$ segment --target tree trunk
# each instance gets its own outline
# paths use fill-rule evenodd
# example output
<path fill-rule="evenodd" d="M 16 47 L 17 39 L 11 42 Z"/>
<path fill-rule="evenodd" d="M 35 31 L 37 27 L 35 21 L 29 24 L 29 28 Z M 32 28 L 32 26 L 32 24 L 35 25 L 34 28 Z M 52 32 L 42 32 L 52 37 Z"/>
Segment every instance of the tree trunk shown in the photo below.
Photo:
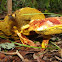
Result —
<path fill-rule="evenodd" d="M 12 14 L 12 0 L 7 0 L 7 4 L 8 14 Z"/>

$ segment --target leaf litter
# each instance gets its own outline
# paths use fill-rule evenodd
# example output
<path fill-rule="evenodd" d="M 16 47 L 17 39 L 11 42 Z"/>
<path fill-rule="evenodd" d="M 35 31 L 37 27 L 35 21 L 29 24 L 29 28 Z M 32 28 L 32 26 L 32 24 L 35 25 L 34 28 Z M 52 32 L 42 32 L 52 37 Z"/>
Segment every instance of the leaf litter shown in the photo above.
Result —
<path fill-rule="evenodd" d="M 0 49 L 1 47 L 0 54 L 0 62 L 6 62 L 4 61 L 9 62 L 7 61 L 12 62 L 57 62 L 62 61 L 62 39 L 61 35 L 55 35 L 58 37 L 58 41 L 57 39 L 56 41 L 57 38 L 53 39 L 50 40 L 54 43 L 49 42 L 51 43 L 48 43 L 52 45 L 48 45 L 48 46 L 43 52 L 41 49 L 35 48 L 26 47 L 22 46 L 18 46 L 17 44 L 12 43 L 8 40 L 6 39 L 0 38 L 1 42 L 0 40 Z M 14 42 L 19 43 L 21 44 L 22 43 L 18 40 Z M 41 45 L 38 41 L 37 44 L 39 47 Z M 61 48 L 59 50 L 57 47 L 57 46 Z M 55 37 L 54 35 L 53 38 Z M 6 49 L 6 47 L 7 47 L 7 48 Z M 19 55 L 18 56 L 18 54 L 19 54 Z M 16 59 L 15 60 L 15 58 L 16 58 Z"/>

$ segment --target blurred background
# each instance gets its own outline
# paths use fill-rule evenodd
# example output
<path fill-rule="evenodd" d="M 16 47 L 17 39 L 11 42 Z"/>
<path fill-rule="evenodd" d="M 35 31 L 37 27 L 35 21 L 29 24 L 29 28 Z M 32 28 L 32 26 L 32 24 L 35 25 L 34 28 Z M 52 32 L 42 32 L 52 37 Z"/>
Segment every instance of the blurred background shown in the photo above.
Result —
<path fill-rule="evenodd" d="M 62 0 L 12 0 L 12 12 L 13 12 L 18 9 L 24 7 L 29 7 L 36 8 L 45 13 L 51 12 L 54 13 L 60 13 L 61 15 L 62 11 Z M 5 14 L 7 14 L 7 10 L 8 12 L 7 7 L 7 1 L 9 0 L 0 0 L 0 15 Z"/>

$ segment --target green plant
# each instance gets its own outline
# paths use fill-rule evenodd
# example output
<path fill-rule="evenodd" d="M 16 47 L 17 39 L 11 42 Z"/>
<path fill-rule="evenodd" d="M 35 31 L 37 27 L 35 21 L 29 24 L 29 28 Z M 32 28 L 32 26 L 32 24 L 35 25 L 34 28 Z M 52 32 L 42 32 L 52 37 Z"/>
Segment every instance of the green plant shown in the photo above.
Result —
<path fill-rule="evenodd" d="M 7 4 L 7 0 L 0 0 L 0 13 L 2 13 L 2 12 L 7 10 L 6 6 L 7 6 L 6 2 Z"/>
<path fill-rule="evenodd" d="M 8 49 L 14 49 L 15 48 L 15 44 L 13 43 L 7 43 L 9 42 L 0 44 L 0 51 L 1 49 L 1 48 L 6 49 L 10 50 Z"/>
<path fill-rule="evenodd" d="M 58 11 L 62 10 L 62 1 L 60 0 L 21 0 L 22 4 L 23 2 L 22 6 L 25 7 L 27 6 L 36 8 L 42 10 L 43 10 L 44 13 L 45 10 L 49 10 L 46 12 L 50 11 L 48 12 L 60 12 Z"/>
<path fill-rule="evenodd" d="M 61 11 L 62 9 L 62 0 L 12 0 L 13 6 L 12 5 L 13 11 L 14 11 L 20 8 L 25 7 L 29 7 L 36 8 L 42 11 L 43 12 L 52 12 L 57 13 Z M 7 0 L 0 0 L 0 13 L 4 13 L 2 12 L 7 11 Z"/>
<path fill-rule="evenodd" d="M 21 0 L 12 0 L 12 6 L 13 4 L 12 8 L 13 10 L 14 11 L 22 7 L 22 4 Z"/>

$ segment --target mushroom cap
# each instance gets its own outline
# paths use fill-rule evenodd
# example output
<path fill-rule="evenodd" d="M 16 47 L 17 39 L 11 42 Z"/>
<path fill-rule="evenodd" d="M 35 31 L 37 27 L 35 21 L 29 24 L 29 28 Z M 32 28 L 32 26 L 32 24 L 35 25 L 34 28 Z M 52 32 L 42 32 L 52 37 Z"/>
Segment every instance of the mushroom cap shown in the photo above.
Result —
<path fill-rule="evenodd" d="M 62 18 L 62 17 L 49 17 L 51 18 L 46 18 L 42 20 L 43 19 L 38 19 L 30 21 L 31 22 L 27 25 L 23 26 L 23 27 L 22 31 L 24 35 L 29 35 L 31 31 L 34 31 L 39 34 L 48 35 L 57 34 L 62 33 L 62 20 L 61 22 Z"/>

